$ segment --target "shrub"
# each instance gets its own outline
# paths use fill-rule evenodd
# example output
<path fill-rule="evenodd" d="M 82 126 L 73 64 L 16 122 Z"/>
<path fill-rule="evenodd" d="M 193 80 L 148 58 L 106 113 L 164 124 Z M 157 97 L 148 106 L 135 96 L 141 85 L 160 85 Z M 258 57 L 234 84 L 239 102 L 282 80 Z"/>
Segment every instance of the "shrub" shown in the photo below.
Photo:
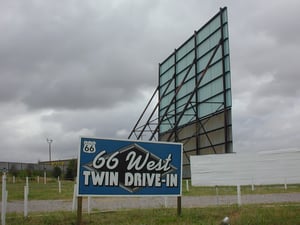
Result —
<path fill-rule="evenodd" d="M 73 160 L 70 160 L 69 164 L 68 164 L 65 176 L 65 179 L 74 180 L 74 179 L 77 175 L 77 160 L 75 159 L 71 159 Z"/>
<path fill-rule="evenodd" d="M 57 178 L 55 177 L 60 177 L 62 173 L 62 171 L 60 167 L 56 166 L 53 168 L 53 172 L 52 173 L 53 177 L 54 177 Z"/>

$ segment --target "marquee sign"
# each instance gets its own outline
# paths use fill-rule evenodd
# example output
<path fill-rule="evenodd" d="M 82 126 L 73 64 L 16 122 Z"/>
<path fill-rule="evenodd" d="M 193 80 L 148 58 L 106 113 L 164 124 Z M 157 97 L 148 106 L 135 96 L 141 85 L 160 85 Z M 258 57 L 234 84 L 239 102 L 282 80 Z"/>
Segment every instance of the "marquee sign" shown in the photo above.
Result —
<path fill-rule="evenodd" d="M 181 182 L 182 172 L 181 168 L 182 162 L 182 144 L 176 143 L 154 142 L 147 142 L 128 140 L 101 139 L 82 137 L 80 140 L 80 148 L 78 163 L 78 196 L 125 195 L 152 195 L 166 195 L 181 196 Z"/>

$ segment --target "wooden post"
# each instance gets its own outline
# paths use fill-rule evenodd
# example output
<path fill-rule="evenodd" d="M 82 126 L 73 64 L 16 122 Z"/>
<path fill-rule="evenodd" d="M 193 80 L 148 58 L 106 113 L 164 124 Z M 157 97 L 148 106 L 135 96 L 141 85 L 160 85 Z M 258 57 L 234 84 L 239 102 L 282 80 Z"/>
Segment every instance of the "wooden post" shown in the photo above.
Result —
<path fill-rule="evenodd" d="M 82 197 L 78 197 L 77 200 L 77 225 L 81 225 L 82 223 Z"/>
<path fill-rule="evenodd" d="M 177 199 L 177 215 L 180 216 L 181 216 L 181 196 L 178 196 Z"/>

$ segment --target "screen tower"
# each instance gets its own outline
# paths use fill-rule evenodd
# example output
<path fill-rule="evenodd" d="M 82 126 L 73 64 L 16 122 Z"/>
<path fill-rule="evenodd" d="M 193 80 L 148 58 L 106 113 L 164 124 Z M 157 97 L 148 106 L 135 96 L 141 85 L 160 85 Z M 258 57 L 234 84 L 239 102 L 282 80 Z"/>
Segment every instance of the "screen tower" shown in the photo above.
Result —
<path fill-rule="evenodd" d="M 164 60 L 159 64 L 158 85 L 146 107 L 130 134 L 128 138 L 133 138 L 140 139 L 145 137 L 150 140 L 155 140 L 171 142 L 182 142 L 184 147 L 183 160 L 183 178 L 190 178 L 190 155 L 233 153 L 232 140 L 232 126 L 231 111 L 232 105 L 230 64 L 227 8 L 225 6 L 203 26 L 198 30 L 187 40 Z"/>

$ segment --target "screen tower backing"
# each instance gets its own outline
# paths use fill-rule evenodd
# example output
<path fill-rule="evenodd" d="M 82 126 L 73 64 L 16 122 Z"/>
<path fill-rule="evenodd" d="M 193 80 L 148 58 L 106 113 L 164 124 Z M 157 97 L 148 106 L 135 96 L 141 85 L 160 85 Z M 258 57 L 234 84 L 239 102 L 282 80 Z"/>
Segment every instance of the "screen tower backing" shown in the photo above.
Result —
<path fill-rule="evenodd" d="M 194 34 L 159 65 L 159 84 L 141 116 L 130 134 L 129 138 L 133 137 L 140 139 L 146 136 L 150 140 L 155 140 L 177 142 L 181 142 L 184 144 L 183 167 L 183 177 L 187 178 L 190 177 L 190 163 L 189 156 L 194 155 L 209 154 L 230 153 L 233 151 L 232 142 L 232 131 L 231 108 L 232 104 L 231 95 L 231 84 L 227 9 L 225 6 L 199 30 L 194 32 Z M 152 113 L 146 113 L 152 106 L 153 108 Z M 156 95 L 158 95 L 158 101 L 154 100 Z"/>

